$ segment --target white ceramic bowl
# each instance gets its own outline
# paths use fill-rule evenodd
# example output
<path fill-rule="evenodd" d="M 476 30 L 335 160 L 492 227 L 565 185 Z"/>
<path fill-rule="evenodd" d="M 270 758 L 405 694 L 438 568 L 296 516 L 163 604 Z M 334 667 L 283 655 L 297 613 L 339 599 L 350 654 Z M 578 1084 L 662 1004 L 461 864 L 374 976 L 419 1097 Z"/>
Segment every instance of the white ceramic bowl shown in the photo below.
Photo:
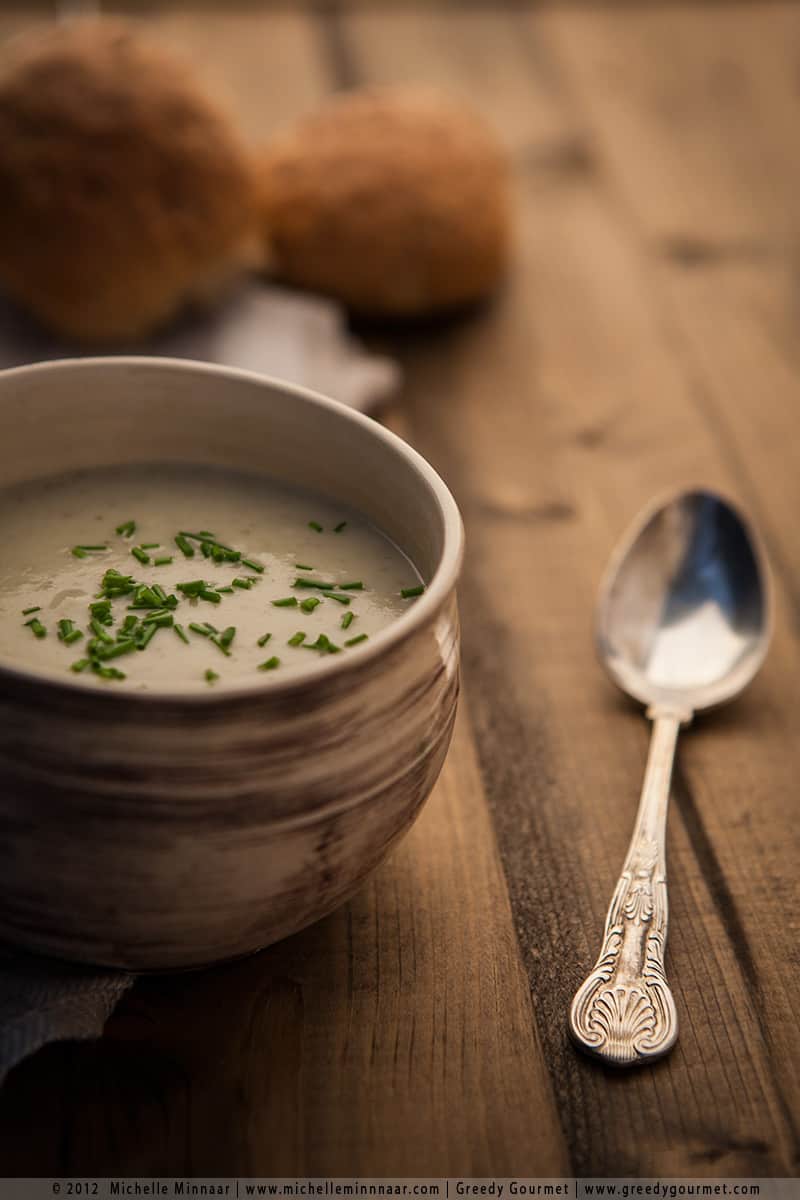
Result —
<path fill-rule="evenodd" d="M 441 479 L 416 452 L 375 422 L 338 404 L 294 386 L 233 369 L 168 359 L 106 358 L 50 363 L 0 372 L 0 478 L 10 484 L 72 469 L 126 462 L 206 463 L 266 473 L 357 508 L 387 532 L 415 562 L 429 586 L 397 621 L 346 655 L 331 656 L 300 677 L 265 676 L 262 686 L 216 692 L 138 694 L 0 666 L 0 940 L 58 956 L 139 970 L 184 968 L 247 953 L 281 938 L 329 912 L 357 887 L 414 819 L 441 769 L 451 734 L 459 683 L 456 590 L 464 536 L 457 507 Z"/>

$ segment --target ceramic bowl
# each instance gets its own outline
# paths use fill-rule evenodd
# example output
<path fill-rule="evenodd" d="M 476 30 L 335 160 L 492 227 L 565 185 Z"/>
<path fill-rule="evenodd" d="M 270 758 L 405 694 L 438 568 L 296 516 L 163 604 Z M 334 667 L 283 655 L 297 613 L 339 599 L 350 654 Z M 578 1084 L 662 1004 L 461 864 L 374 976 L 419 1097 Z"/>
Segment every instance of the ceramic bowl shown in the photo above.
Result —
<path fill-rule="evenodd" d="M 237 370 L 168 359 L 106 358 L 50 363 L 0 372 L 0 478 L 10 484 L 72 469 L 126 462 L 187 462 L 261 471 L 357 508 L 390 535 L 416 563 L 429 587 L 394 623 L 345 656 L 330 656 L 301 677 L 267 676 L 257 688 L 176 694 L 119 692 L 0 666 L 0 939 L 38 952 L 134 970 L 186 968 L 245 954 L 280 939 L 331 911 L 353 891 L 413 822 L 439 773 L 450 740 L 459 684 L 456 584 L 464 538 L 458 510 L 444 483 L 417 453 L 374 421 L 298 387 Z"/>

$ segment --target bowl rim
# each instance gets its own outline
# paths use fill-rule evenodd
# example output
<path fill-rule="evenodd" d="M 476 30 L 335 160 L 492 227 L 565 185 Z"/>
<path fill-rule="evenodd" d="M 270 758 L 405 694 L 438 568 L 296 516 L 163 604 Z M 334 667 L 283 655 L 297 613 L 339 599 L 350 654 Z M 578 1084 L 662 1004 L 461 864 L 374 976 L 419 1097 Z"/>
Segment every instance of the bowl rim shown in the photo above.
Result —
<path fill-rule="evenodd" d="M 455 587 L 461 568 L 464 551 L 464 526 L 458 506 L 446 484 L 424 457 L 400 437 L 364 413 L 312 389 L 268 374 L 200 360 L 151 355 L 95 355 L 31 363 L 0 370 L 0 388 L 8 377 L 54 374 L 97 367 L 132 367 L 206 375 L 269 386 L 289 396 L 295 396 L 314 406 L 332 411 L 342 420 L 360 426 L 407 461 L 433 496 L 442 518 L 444 545 L 436 568 L 422 595 L 407 610 L 363 644 L 350 648 L 346 655 L 329 656 L 304 669 L 302 673 L 282 680 L 278 674 L 267 674 L 258 684 L 230 685 L 217 692 L 212 689 L 140 691 L 113 689 L 101 683 L 62 680 L 51 674 L 0 663 L 0 682 L 14 680 L 62 691 L 70 696 L 100 696 L 115 703 L 151 706 L 161 703 L 212 706 L 303 690 L 320 681 L 349 673 L 397 646 L 428 622 Z"/>

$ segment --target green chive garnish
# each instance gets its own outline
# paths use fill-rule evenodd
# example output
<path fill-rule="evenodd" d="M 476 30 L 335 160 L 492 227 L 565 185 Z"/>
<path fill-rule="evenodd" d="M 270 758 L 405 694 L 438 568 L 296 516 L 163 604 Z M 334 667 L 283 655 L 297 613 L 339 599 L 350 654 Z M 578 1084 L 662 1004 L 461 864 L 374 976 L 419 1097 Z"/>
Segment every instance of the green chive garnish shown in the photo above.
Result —
<path fill-rule="evenodd" d="M 175 584 L 176 588 L 190 598 L 195 598 L 205 589 L 206 585 L 203 580 L 196 580 Z"/>
<path fill-rule="evenodd" d="M 277 668 L 280 664 L 280 660 L 278 657 L 274 656 L 260 664 L 258 669 L 263 670 L 271 670 Z"/>
<path fill-rule="evenodd" d="M 425 589 L 424 585 L 417 585 L 413 587 L 402 589 L 400 593 L 402 598 L 412 598 L 421 595 Z"/>
<path fill-rule="evenodd" d="M 142 543 L 140 547 L 144 550 L 154 549 L 159 547 L 161 543 Z"/>
<path fill-rule="evenodd" d="M 347 611 L 343 616 L 341 622 L 341 628 L 346 630 L 348 628 L 355 618 L 355 614 L 351 611 Z"/>
<path fill-rule="evenodd" d="M 70 668 L 72 672 L 78 673 L 82 672 L 89 666 L 90 660 L 87 658 L 83 658 L 72 663 Z"/>
<path fill-rule="evenodd" d="M 179 533 L 173 538 L 177 546 L 186 557 L 193 557 L 195 552 L 194 548 L 185 536 L 185 535 Z"/>
<path fill-rule="evenodd" d="M 144 565 L 150 564 L 150 557 L 141 547 L 137 546 L 131 549 L 131 553 L 138 561 Z"/>
<path fill-rule="evenodd" d="M 138 623 L 138 619 L 132 614 L 128 614 L 125 618 L 121 627 L 120 633 L 125 634 L 130 633 L 135 628 Z"/>
<path fill-rule="evenodd" d="M 309 565 L 302 564 L 296 563 L 295 565 L 295 569 L 300 570 L 314 570 L 315 568 Z"/>
<path fill-rule="evenodd" d="M 58 636 L 62 641 L 74 628 L 74 621 L 65 618 L 58 621 Z"/>
<path fill-rule="evenodd" d="M 91 552 L 96 552 L 105 551 L 109 548 L 104 544 L 96 545 L 82 544 L 75 548 L 91 553 Z"/>
<path fill-rule="evenodd" d="M 344 605 L 349 605 L 351 602 L 351 597 L 347 595 L 341 595 L 335 592 L 325 591 L 325 597 L 336 601 Z"/>
<path fill-rule="evenodd" d="M 157 566 L 170 565 L 173 561 L 173 556 L 162 556 L 154 559 L 154 565 Z"/>
<path fill-rule="evenodd" d="M 203 626 L 195 623 L 190 623 L 188 627 L 190 630 L 202 636 L 206 637 L 210 637 L 210 631 Z"/>
<path fill-rule="evenodd" d="M 353 581 L 339 584 L 338 586 L 340 590 L 362 590 L 364 585 L 362 581 Z"/>
<path fill-rule="evenodd" d="M 272 601 L 272 605 L 278 607 L 294 607 L 298 605 L 297 598 L 292 596 L 277 600 Z"/>
<path fill-rule="evenodd" d="M 312 520 L 308 522 L 308 526 L 313 530 L 320 533 L 323 531 L 323 526 L 317 522 Z"/>
<path fill-rule="evenodd" d="M 221 596 L 216 591 L 206 587 L 198 593 L 199 598 L 215 604 L 221 603 Z"/>
<path fill-rule="evenodd" d="M 336 584 L 329 582 L 322 581 L 305 577 L 296 577 L 292 586 L 295 588 L 324 590 L 325 591 L 334 589 Z"/>
<path fill-rule="evenodd" d="M 113 643 L 113 639 L 106 631 L 106 630 L 97 618 L 93 618 L 89 623 L 89 626 L 92 631 L 99 640 L 104 643 Z"/>
<path fill-rule="evenodd" d="M 258 646 L 262 647 L 270 640 L 271 636 L 271 631 L 263 635 L 259 638 L 257 642 Z"/>
<path fill-rule="evenodd" d="M 320 634 L 315 643 L 307 644 L 304 648 L 315 650 L 322 652 L 336 653 L 340 651 L 340 647 L 331 642 L 329 638 L 324 634 Z"/>
<path fill-rule="evenodd" d="M 216 672 L 211 669 L 207 669 L 204 673 L 204 678 L 210 685 L 217 681 L 220 677 Z"/>
<path fill-rule="evenodd" d="M 367 640 L 368 636 L 366 633 L 363 633 L 350 639 L 345 641 L 345 646 L 350 647 L 354 646 L 365 640 Z"/>
<path fill-rule="evenodd" d="M 174 618 L 172 614 L 167 612 L 161 613 L 151 613 L 143 619 L 143 625 L 149 626 L 153 625 L 157 627 L 168 627 L 172 626 L 174 622 Z"/>
<path fill-rule="evenodd" d="M 221 586 L 216 589 L 219 594 L 231 594 L 234 590 L 232 586 Z"/>
<path fill-rule="evenodd" d="M 140 650 L 144 650 L 158 631 L 159 625 L 155 622 L 150 622 L 146 625 L 143 625 L 142 630 L 138 638 L 137 647 Z"/>
<path fill-rule="evenodd" d="M 220 642 L 223 647 L 229 647 L 233 641 L 236 634 L 236 627 L 230 626 L 224 630 L 220 636 Z"/>
<path fill-rule="evenodd" d="M 29 615 L 41 611 L 41 606 L 33 606 L 22 610 L 22 615 Z"/>
<path fill-rule="evenodd" d="M 232 580 L 232 586 L 238 588 L 245 590 L 249 590 L 253 586 L 254 580 L 245 578 L 237 577 Z"/>
<path fill-rule="evenodd" d="M 125 537 L 131 537 L 136 529 L 136 521 L 130 520 L 116 527 L 116 534 Z"/>
<path fill-rule="evenodd" d="M 304 632 L 297 632 L 288 640 L 287 644 L 293 646 L 299 646 L 305 641 L 306 635 Z"/>
<path fill-rule="evenodd" d="M 118 657 L 136 650 L 137 648 L 137 642 L 132 638 L 128 638 L 123 641 L 119 641 L 109 648 L 101 652 L 99 657 L 104 661 Z"/>
<path fill-rule="evenodd" d="M 320 598 L 316 597 L 310 597 L 301 602 L 300 607 L 305 612 L 313 612 L 314 610 L 321 602 Z"/>
<path fill-rule="evenodd" d="M 65 645 L 70 645 L 83 638 L 83 632 L 78 629 L 74 629 L 62 638 Z"/>
<path fill-rule="evenodd" d="M 249 558 L 241 558 L 241 564 L 258 573 L 263 573 L 265 569 L 263 565 Z"/>
<path fill-rule="evenodd" d="M 179 623 L 175 623 L 173 626 L 174 631 L 181 640 L 188 644 L 189 644 L 189 640 L 183 628 Z"/>
<path fill-rule="evenodd" d="M 104 667 L 97 663 L 92 663 L 92 669 L 99 677 L 106 679 L 111 679 L 124 680 L 126 677 L 124 673 L 113 667 Z"/>
<path fill-rule="evenodd" d="M 32 633 L 38 638 L 44 638 L 47 634 L 46 628 L 36 616 L 24 624 L 31 629 Z"/>
<path fill-rule="evenodd" d="M 341 521 L 338 525 L 334 527 L 334 532 L 339 533 L 344 530 L 347 525 L 347 521 Z"/>

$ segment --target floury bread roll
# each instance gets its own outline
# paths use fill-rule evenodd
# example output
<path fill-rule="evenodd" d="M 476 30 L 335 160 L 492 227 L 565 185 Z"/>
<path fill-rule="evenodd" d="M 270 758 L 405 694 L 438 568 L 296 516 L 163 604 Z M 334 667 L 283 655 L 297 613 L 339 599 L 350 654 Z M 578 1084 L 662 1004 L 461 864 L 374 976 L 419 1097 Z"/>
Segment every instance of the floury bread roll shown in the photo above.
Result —
<path fill-rule="evenodd" d="M 469 303 L 493 291 L 504 273 L 509 247 L 509 204 L 507 166 L 501 146 L 479 117 L 463 105 L 425 88 L 407 87 L 350 93 L 338 98 L 273 140 L 262 158 L 261 183 L 264 229 L 275 273 L 288 282 L 337 297 L 355 311 L 386 316 L 424 314 Z"/>
<path fill-rule="evenodd" d="M 256 190 L 252 166 L 234 128 L 185 65 L 120 21 L 89 20 L 54 26 L 14 39 L 5 46 L 0 74 L 0 287 L 56 332 L 85 342 L 141 337 L 164 322 L 187 300 L 206 296 L 258 255 Z"/>

